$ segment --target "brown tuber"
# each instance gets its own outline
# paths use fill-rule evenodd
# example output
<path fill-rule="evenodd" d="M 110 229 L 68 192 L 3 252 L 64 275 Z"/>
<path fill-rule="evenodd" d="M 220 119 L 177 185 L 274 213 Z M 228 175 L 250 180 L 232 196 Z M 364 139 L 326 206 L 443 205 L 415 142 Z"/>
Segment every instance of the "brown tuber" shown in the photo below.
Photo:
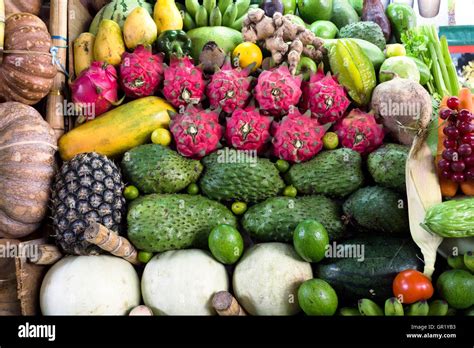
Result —
<path fill-rule="evenodd" d="M 243 23 L 242 33 L 245 41 L 259 43 L 271 52 L 273 61 L 277 64 L 288 62 L 290 73 L 295 74 L 297 66 L 303 53 L 317 63 L 321 62 L 326 51 L 323 45 L 323 41 L 315 36 L 311 31 L 300 25 L 293 23 L 290 16 L 285 16 L 278 12 L 271 17 L 266 16 L 262 9 L 252 9 L 248 13 Z"/>

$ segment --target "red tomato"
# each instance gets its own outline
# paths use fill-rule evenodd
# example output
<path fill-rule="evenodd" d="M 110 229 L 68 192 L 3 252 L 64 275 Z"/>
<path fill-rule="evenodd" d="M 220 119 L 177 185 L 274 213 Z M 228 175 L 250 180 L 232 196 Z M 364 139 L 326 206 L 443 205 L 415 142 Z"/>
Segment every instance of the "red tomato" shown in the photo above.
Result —
<path fill-rule="evenodd" d="M 409 304 L 422 300 L 427 300 L 433 296 L 434 290 L 430 279 L 420 272 L 416 270 L 409 269 L 401 272 L 396 276 L 393 282 L 393 292 L 396 297 L 399 298 L 402 303 Z"/>

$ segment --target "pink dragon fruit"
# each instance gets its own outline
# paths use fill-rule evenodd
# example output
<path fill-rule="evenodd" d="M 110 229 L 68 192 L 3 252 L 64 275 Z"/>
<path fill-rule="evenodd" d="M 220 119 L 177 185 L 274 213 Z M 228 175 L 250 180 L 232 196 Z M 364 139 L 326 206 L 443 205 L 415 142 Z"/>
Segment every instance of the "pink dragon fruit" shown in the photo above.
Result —
<path fill-rule="evenodd" d="M 90 67 L 82 72 L 71 85 L 72 95 L 72 99 L 75 105 L 77 111 L 86 121 L 91 120 L 111 109 L 114 103 L 118 102 L 118 90 L 117 73 L 114 66 L 101 62 L 92 62 Z"/>
<path fill-rule="evenodd" d="M 219 146 L 219 142 L 222 136 L 223 131 L 221 126 L 218 121 L 219 115 L 216 111 L 204 110 L 197 106 L 190 104 L 184 113 L 176 114 L 172 117 L 170 128 L 174 138 L 178 152 L 183 156 L 192 158 L 199 159 L 216 150 Z"/>
<path fill-rule="evenodd" d="M 309 82 L 305 83 L 303 89 L 302 101 L 301 105 L 304 110 L 310 110 L 312 114 L 312 117 L 318 118 L 319 122 L 323 124 L 334 122 L 342 118 L 346 110 L 350 104 L 350 102 L 344 89 L 338 82 L 336 77 L 333 76 L 329 73 L 325 76 L 323 64 L 321 64 L 318 69 L 317 73 L 312 75 Z"/>
<path fill-rule="evenodd" d="M 306 161 L 310 159 L 320 152 L 323 146 L 322 139 L 325 133 L 325 129 L 320 125 L 316 119 L 311 118 L 309 114 L 302 115 L 295 107 L 290 112 L 288 116 L 284 117 L 279 124 L 274 122 L 273 127 L 273 151 L 275 156 L 293 163 L 297 163 Z"/>
<path fill-rule="evenodd" d="M 139 45 L 133 53 L 125 52 L 122 56 L 122 62 L 120 66 L 121 85 L 126 95 L 131 98 L 139 98 L 154 95 L 156 92 L 163 78 L 164 67 L 163 66 L 163 55 L 153 55 L 151 51 L 146 48 L 142 45 Z"/>
<path fill-rule="evenodd" d="M 226 138 L 228 145 L 240 150 L 255 150 L 260 153 L 263 150 L 265 145 L 270 139 L 270 126 L 272 121 L 271 117 L 261 115 L 255 107 L 250 106 L 244 109 L 238 109 L 234 111 L 231 117 L 227 119 L 226 130 Z"/>
<path fill-rule="evenodd" d="M 204 95 L 205 85 L 202 72 L 200 68 L 193 66 L 192 59 L 187 56 L 181 57 L 174 55 L 170 58 L 170 66 L 164 71 L 164 83 L 163 94 L 168 101 L 176 108 L 190 104 L 196 104 L 200 102 Z"/>
<path fill-rule="evenodd" d="M 243 108 L 245 105 L 250 95 L 250 88 L 252 77 L 248 77 L 251 69 L 232 68 L 230 57 L 228 56 L 222 68 L 213 75 L 211 80 L 207 87 L 207 94 L 212 108 L 216 108 L 221 107 L 224 112 L 231 113 L 237 108 Z"/>
<path fill-rule="evenodd" d="M 257 84 L 254 90 L 256 100 L 257 100 L 261 109 L 275 116 L 281 116 L 287 113 L 292 105 L 297 105 L 302 94 L 301 87 L 302 82 L 301 77 L 293 76 L 286 65 L 279 66 L 280 67 L 264 71 L 260 74 Z"/>
<path fill-rule="evenodd" d="M 347 117 L 339 121 L 334 127 L 334 129 L 338 136 L 339 140 L 343 147 L 350 148 L 364 155 L 369 153 L 375 150 L 382 144 L 384 136 L 383 126 L 377 123 L 373 115 L 365 113 L 358 109 L 353 109 Z"/>

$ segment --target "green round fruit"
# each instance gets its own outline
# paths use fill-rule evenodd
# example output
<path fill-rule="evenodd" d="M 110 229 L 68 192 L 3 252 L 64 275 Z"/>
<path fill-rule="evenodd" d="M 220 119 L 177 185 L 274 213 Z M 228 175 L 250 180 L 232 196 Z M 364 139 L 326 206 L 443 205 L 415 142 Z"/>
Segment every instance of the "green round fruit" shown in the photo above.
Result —
<path fill-rule="evenodd" d="M 330 150 L 336 149 L 338 147 L 339 143 L 338 137 L 336 133 L 334 132 L 327 132 L 323 137 L 323 145 L 325 149 Z"/>
<path fill-rule="evenodd" d="M 322 224 L 314 220 L 305 220 L 300 222 L 295 229 L 293 236 L 293 242 L 295 249 L 302 259 L 308 262 L 319 262 L 324 258 L 327 245 L 329 244 L 329 239 L 327 231 Z"/>
<path fill-rule="evenodd" d="M 292 197 L 293 198 L 297 196 L 297 189 L 292 185 L 286 186 L 283 192 L 283 195 L 288 197 Z"/>
<path fill-rule="evenodd" d="M 446 300 L 450 307 L 457 309 L 466 309 L 474 305 L 474 275 L 473 275 L 467 271 L 458 269 L 446 271 L 439 276 L 436 284 L 438 292 L 442 299 Z"/>
<path fill-rule="evenodd" d="M 153 253 L 145 251 L 139 251 L 138 256 L 138 260 L 142 263 L 147 263 L 152 259 L 153 255 Z"/>
<path fill-rule="evenodd" d="M 231 207 L 232 212 L 236 215 L 241 215 L 245 213 L 247 209 L 247 204 L 244 202 L 234 202 Z"/>
<path fill-rule="evenodd" d="M 333 12 L 333 0 L 298 0 L 298 9 L 300 16 L 304 21 L 308 23 L 312 23 L 318 20 L 330 20 L 332 16 Z"/>
<path fill-rule="evenodd" d="M 196 183 L 192 183 L 188 185 L 187 189 L 187 193 L 191 195 L 196 195 L 198 194 L 200 190 L 198 185 Z"/>
<path fill-rule="evenodd" d="M 233 264 L 239 259 L 242 254 L 244 245 L 242 237 L 237 229 L 229 225 L 222 224 L 215 227 L 210 233 L 208 241 L 209 248 L 213 256 L 220 262 L 224 264 Z"/>
<path fill-rule="evenodd" d="M 323 20 L 319 20 L 312 23 L 309 28 L 317 37 L 325 39 L 335 39 L 338 33 L 338 29 L 337 26 L 333 23 L 329 21 Z"/>
<path fill-rule="evenodd" d="M 132 200 L 136 199 L 139 195 L 139 191 L 136 186 L 130 185 L 124 189 L 124 190 L 123 194 L 126 200 Z"/>
<path fill-rule="evenodd" d="M 463 260 L 465 265 L 470 271 L 474 273 L 474 256 L 473 252 L 469 251 L 468 252 L 464 254 L 464 258 Z"/>
<path fill-rule="evenodd" d="M 316 73 L 317 69 L 317 65 L 316 64 L 311 58 L 307 57 L 301 57 L 296 69 L 296 75 L 302 75 L 303 82 L 304 81 L 308 81 L 310 78 L 312 74 Z"/>
<path fill-rule="evenodd" d="M 336 293 L 332 287 L 325 281 L 320 279 L 310 279 L 301 284 L 298 290 L 298 301 L 300 306 L 305 313 L 310 316 L 331 316 L 335 314 L 338 306 L 338 298 Z"/>
<path fill-rule="evenodd" d="M 397 76 L 406 79 L 410 79 L 418 83 L 420 82 L 420 73 L 416 64 L 414 61 L 407 57 L 401 56 L 397 56 L 386 59 L 380 68 L 379 77 L 380 83 L 382 83 L 391 80 Z"/>
<path fill-rule="evenodd" d="M 275 165 L 278 170 L 282 173 L 285 173 L 290 168 L 290 164 L 286 160 L 280 159 L 276 161 Z"/>
<path fill-rule="evenodd" d="M 283 8 L 283 14 L 286 15 L 290 14 L 293 15 L 295 14 L 297 5 L 297 1 L 295 0 L 282 0 Z"/>
<path fill-rule="evenodd" d="M 406 51 L 405 47 L 401 44 L 390 44 L 386 46 L 386 54 L 387 58 L 398 56 L 406 56 Z"/>

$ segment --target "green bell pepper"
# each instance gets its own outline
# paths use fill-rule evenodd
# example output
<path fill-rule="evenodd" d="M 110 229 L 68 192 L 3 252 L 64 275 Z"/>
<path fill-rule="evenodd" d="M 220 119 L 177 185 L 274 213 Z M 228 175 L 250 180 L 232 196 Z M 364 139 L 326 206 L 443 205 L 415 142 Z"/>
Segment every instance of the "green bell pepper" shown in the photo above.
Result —
<path fill-rule="evenodd" d="M 157 40 L 157 46 L 160 51 L 166 54 L 167 58 L 174 54 L 178 55 L 178 56 L 190 54 L 192 44 L 191 40 L 183 30 L 167 30 L 160 34 Z"/>
<path fill-rule="evenodd" d="M 392 3 L 387 8 L 386 13 L 391 25 L 396 38 L 397 42 L 401 42 L 401 34 L 406 31 L 415 27 L 416 27 L 416 14 L 412 7 L 406 4 Z"/>

